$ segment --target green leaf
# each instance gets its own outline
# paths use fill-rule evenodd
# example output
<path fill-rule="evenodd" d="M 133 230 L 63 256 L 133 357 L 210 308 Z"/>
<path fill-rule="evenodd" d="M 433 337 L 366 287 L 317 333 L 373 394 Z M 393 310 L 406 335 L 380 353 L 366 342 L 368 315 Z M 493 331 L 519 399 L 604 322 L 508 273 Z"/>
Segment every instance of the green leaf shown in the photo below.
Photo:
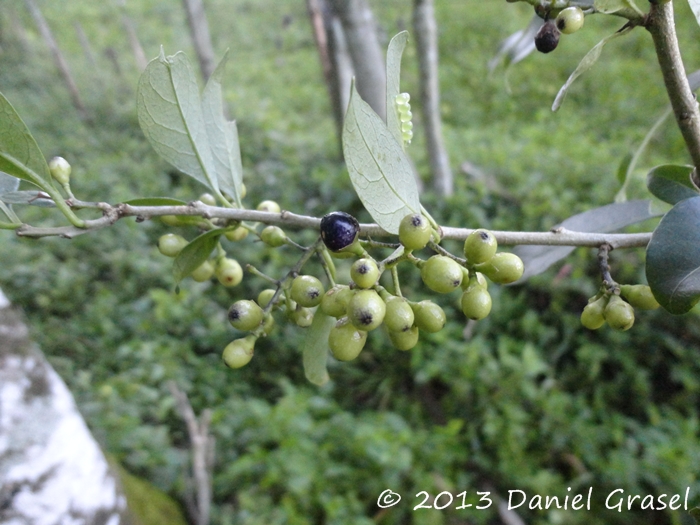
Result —
<path fill-rule="evenodd" d="M 627 27 L 619 31 L 608 36 L 602 40 L 587 53 L 559 91 L 552 106 L 552 111 L 557 111 L 561 105 L 570 87 L 576 79 L 591 68 L 601 55 L 603 48 L 610 40 L 628 33 L 633 27 Z"/>
<path fill-rule="evenodd" d="M 359 95 L 353 82 L 351 89 L 351 95 L 344 123 L 342 140 L 345 159 L 353 186 L 363 204 L 377 224 L 389 233 L 397 234 L 400 222 L 407 214 L 420 212 L 420 205 L 417 186 L 411 166 L 402 147 L 396 140 L 383 121 Z"/>
<path fill-rule="evenodd" d="M 173 265 L 173 273 L 177 285 L 208 259 L 212 252 L 216 247 L 220 237 L 226 230 L 224 229 L 216 229 L 202 234 L 194 239 L 186 246 L 182 250 L 175 259 Z"/>
<path fill-rule="evenodd" d="M 673 314 L 682 314 L 688 312 L 700 299 L 700 228 L 700 196 L 679 201 L 662 219 L 653 234 L 646 252 L 646 277 L 655 297 L 662 307 Z"/>
<path fill-rule="evenodd" d="M 693 168 L 692 166 L 670 165 L 662 165 L 654 168 L 647 174 L 647 187 L 652 194 L 663 201 L 673 205 L 685 199 L 699 196 L 697 191 L 690 178 Z"/>
<path fill-rule="evenodd" d="M 593 209 L 571 216 L 556 226 L 579 232 L 597 232 L 604 233 L 616 231 L 622 228 L 663 214 L 652 207 L 652 202 L 648 200 L 634 200 L 620 203 L 616 203 Z M 523 281 L 546 270 L 553 264 L 570 254 L 575 248 L 564 246 L 533 246 L 518 246 L 513 251 L 523 260 L 525 271 L 519 282 Z"/>
<path fill-rule="evenodd" d="M 0 195 L 0 201 L 9 204 L 27 204 L 42 207 L 55 207 L 54 201 L 44 193 L 36 190 L 29 190 L 25 191 L 20 191 L 8 192 Z"/>
<path fill-rule="evenodd" d="M 191 66 L 185 55 L 181 52 L 166 58 L 161 48 L 161 55 L 150 62 L 138 81 L 137 106 L 139 122 L 143 132 L 156 152 L 163 158 L 179 170 L 199 181 L 214 192 L 218 194 L 218 184 L 208 137 L 205 125 L 197 81 Z"/>
<path fill-rule="evenodd" d="M 205 125 L 212 151 L 215 170 L 220 189 L 233 198 L 238 207 L 242 207 L 240 195 L 242 182 L 242 168 L 240 150 L 237 130 L 235 122 L 227 122 L 224 113 L 221 83 L 228 56 L 228 50 L 206 83 L 202 98 L 202 105 Z"/>
<path fill-rule="evenodd" d="M 329 351 L 328 340 L 330 332 L 336 321 L 334 318 L 323 313 L 320 308 L 315 312 L 313 321 L 307 332 L 306 338 L 304 343 L 303 358 L 303 364 L 306 378 L 312 383 L 319 386 L 325 384 L 329 379 L 326 365 Z"/>
<path fill-rule="evenodd" d="M 162 197 L 148 197 L 144 198 L 138 198 L 123 202 L 125 204 L 133 206 L 177 206 L 186 205 L 187 203 L 178 199 Z"/>
<path fill-rule="evenodd" d="M 632 0 L 594 0 L 594 7 L 596 11 L 605 14 L 611 14 L 626 8 L 631 8 L 639 14 L 642 15 L 644 14 L 636 5 Z"/>
<path fill-rule="evenodd" d="M 403 145 L 403 141 L 401 129 L 401 124 L 396 103 L 396 98 L 400 91 L 401 58 L 410 34 L 406 31 L 402 31 L 392 38 L 387 49 L 386 68 L 386 123 L 388 128 L 393 135 L 398 144 Z"/>
<path fill-rule="evenodd" d="M 43 189 L 53 186 L 51 175 L 45 158 L 31 133 L 14 108 L 0 92 L 0 170 L 6 174 L 32 183 Z"/>
<path fill-rule="evenodd" d="M 12 192 L 17 191 L 19 187 L 20 181 L 17 177 L 14 177 L 0 171 L 0 194 Z"/>

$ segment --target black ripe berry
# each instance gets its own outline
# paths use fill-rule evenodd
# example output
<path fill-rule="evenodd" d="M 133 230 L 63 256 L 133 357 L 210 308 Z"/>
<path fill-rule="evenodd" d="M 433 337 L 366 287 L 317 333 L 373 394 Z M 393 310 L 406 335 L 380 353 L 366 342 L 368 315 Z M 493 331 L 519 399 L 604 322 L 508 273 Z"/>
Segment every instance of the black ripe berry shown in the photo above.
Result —
<path fill-rule="evenodd" d="M 538 51 L 544 53 L 548 53 L 556 49 L 559 42 L 560 32 L 554 21 L 548 20 L 543 25 L 535 36 L 535 45 Z"/>
<path fill-rule="evenodd" d="M 359 232 L 359 223 L 354 217 L 344 212 L 333 212 L 326 215 L 322 218 L 320 228 L 322 240 L 328 249 L 335 252 L 339 251 L 353 244 L 356 239 Z"/>

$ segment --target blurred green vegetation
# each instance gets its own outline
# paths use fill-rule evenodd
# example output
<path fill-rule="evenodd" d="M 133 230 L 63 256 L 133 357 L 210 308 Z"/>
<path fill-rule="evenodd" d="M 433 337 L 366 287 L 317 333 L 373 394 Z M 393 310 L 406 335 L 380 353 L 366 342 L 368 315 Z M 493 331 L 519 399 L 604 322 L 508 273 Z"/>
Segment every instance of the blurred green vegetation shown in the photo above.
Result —
<path fill-rule="evenodd" d="M 466 492 L 476 505 L 478 490 L 507 497 L 508 489 L 561 497 L 595 487 L 592 511 L 519 511 L 528 524 L 691 524 L 681 512 L 607 511 L 601 497 L 619 487 L 632 494 L 691 493 L 691 504 L 700 492 L 700 329 L 697 312 L 677 318 L 661 312 L 641 312 L 630 332 L 587 331 L 577 322 L 581 310 L 598 285 L 594 252 L 580 249 L 550 271 L 517 288 L 490 287 L 495 304 L 491 316 L 468 330 L 452 296 L 435 298 L 448 311 L 448 326 L 407 353 L 392 350 L 383 334 L 374 332 L 357 362 L 330 365 L 331 382 L 319 389 L 304 381 L 300 351 L 304 332 L 279 318 L 275 334 L 257 344 L 255 359 L 241 371 L 226 370 L 219 358 L 222 348 L 237 335 L 225 320 L 226 309 L 234 299 L 254 298 L 267 284 L 249 276 L 235 289 L 186 281 L 175 296 L 168 260 L 158 254 L 154 241 L 168 229 L 160 223 L 123 220 L 110 229 L 72 239 L 21 240 L 3 232 L 0 253 L 0 285 L 13 302 L 24 309 L 34 337 L 71 388 L 96 438 L 128 469 L 182 499 L 189 437 L 165 385 L 172 379 L 188 392 L 196 412 L 211 407 L 216 445 L 213 524 L 400 524 L 498 523 L 496 504 L 485 510 L 411 510 L 421 501 L 415 493 Z M 564 38 L 554 54 L 532 56 L 509 70 L 507 91 L 503 67 L 489 75 L 487 64 L 502 39 L 526 25 L 532 14 L 528 6 L 494 1 L 464 0 L 438 3 L 444 131 L 456 177 L 456 196 L 445 200 L 426 191 L 421 198 L 441 224 L 508 229 L 546 229 L 574 213 L 610 202 L 619 186 L 615 174 L 624 156 L 635 149 L 667 104 L 649 35 L 641 28 L 607 46 L 598 64 L 575 84 L 558 114 L 549 110 L 557 90 L 590 47 L 623 24 L 614 17 L 590 16 L 581 32 Z M 96 124 L 81 124 L 35 26 L 19 2 L 0 0 L 0 88 L 27 122 L 47 157 L 60 154 L 73 164 L 73 189 L 81 199 L 116 202 L 145 195 L 195 199 L 203 189 L 175 172 L 151 151 L 138 126 L 134 105 L 138 72 L 115 3 L 41 2 Z M 211 0 L 205 4 L 217 54 L 231 47 L 225 97 L 239 125 L 249 207 L 268 197 L 294 212 L 318 215 L 340 208 L 367 221 L 338 157 L 335 129 L 303 1 Z M 145 0 L 126 4 L 148 57 L 184 50 L 195 60 L 180 3 Z M 651 165 L 688 162 L 680 135 L 669 120 L 644 154 L 629 193 L 631 198 L 647 198 L 642 177 Z M 277 277 L 293 264 L 295 255 L 286 248 L 270 251 L 249 240 L 229 246 L 231 255 Z M 385 40 L 411 23 L 410 1 L 372 1 Z M 697 25 L 685 2 L 677 2 L 679 32 L 688 71 L 700 68 Z M 613 275 L 622 283 L 644 282 L 643 252 L 612 253 Z M 417 136 L 409 150 L 429 186 L 418 100 L 413 100 Z M 417 94 L 416 52 L 410 43 L 403 64 L 403 89 Z M 431 296 L 414 272 L 403 272 L 404 294 L 420 300 Z M 384 512 L 376 507 L 377 496 L 388 487 L 404 496 L 401 504 Z M 51 222 L 59 218 L 43 209 L 18 210 L 27 223 Z M 85 32 L 97 62 L 92 66 L 76 35 L 77 22 Z M 474 180 L 458 169 L 465 160 L 483 170 L 487 179 Z M 294 237 L 306 243 L 314 237 L 307 231 Z"/>

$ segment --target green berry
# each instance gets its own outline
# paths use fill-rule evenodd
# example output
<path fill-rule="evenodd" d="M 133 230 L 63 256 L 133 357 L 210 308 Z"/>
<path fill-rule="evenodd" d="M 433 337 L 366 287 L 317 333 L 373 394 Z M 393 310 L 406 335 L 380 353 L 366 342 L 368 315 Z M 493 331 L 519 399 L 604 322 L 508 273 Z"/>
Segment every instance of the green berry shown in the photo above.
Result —
<path fill-rule="evenodd" d="M 367 332 L 357 329 L 346 316 L 338 321 L 330 331 L 328 341 L 329 347 L 334 357 L 339 360 L 344 361 L 349 361 L 355 359 L 363 349 L 367 339 Z"/>
<path fill-rule="evenodd" d="M 234 328 L 244 331 L 251 331 L 255 329 L 262 323 L 264 315 L 260 306 L 251 300 L 238 300 L 228 309 L 228 320 Z"/>
<path fill-rule="evenodd" d="M 215 273 L 217 278 L 222 285 L 229 287 L 237 286 L 242 281 L 243 275 L 243 271 L 239 263 L 235 259 L 223 258 L 217 262 Z"/>
<path fill-rule="evenodd" d="M 421 269 L 421 277 L 424 283 L 432 290 L 439 293 L 448 293 L 459 287 L 462 284 L 463 274 L 461 266 L 455 261 L 447 256 L 439 255 L 434 255 L 424 263 Z"/>
<path fill-rule="evenodd" d="M 161 254 L 170 257 L 176 257 L 180 252 L 188 243 L 186 239 L 179 235 L 169 233 L 160 237 L 158 241 L 158 248 Z"/>
<path fill-rule="evenodd" d="M 204 193 L 199 196 L 198 200 L 204 204 L 211 206 L 215 206 L 217 205 L 216 198 L 212 195 L 209 193 Z"/>
<path fill-rule="evenodd" d="M 395 332 L 403 332 L 409 330 L 414 325 L 415 316 L 410 304 L 406 299 L 401 297 L 391 296 L 386 301 L 386 311 L 384 323 L 388 330 Z"/>
<path fill-rule="evenodd" d="M 291 298 L 303 307 L 314 307 L 319 305 L 322 301 L 325 290 L 320 280 L 313 276 L 307 275 L 298 275 L 293 281 L 290 292 Z"/>
<path fill-rule="evenodd" d="M 433 302 L 428 300 L 425 300 L 418 303 L 411 303 L 411 306 L 414 312 L 415 318 L 414 323 L 419 329 L 429 333 L 435 333 L 441 331 L 446 322 L 446 316 L 444 311 L 440 306 Z"/>
<path fill-rule="evenodd" d="M 431 238 L 432 228 L 426 218 L 420 214 L 411 214 L 403 218 L 399 226 L 399 240 L 406 250 L 419 250 L 425 247 Z"/>
<path fill-rule="evenodd" d="M 242 240 L 248 236 L 249 230 L 242 226 L 240 226 L 232 230 L 228 231 L 223 235 L 229 240 L 235 242 Z"/>
<path fill-rule="evenodd" d="M 654 296 L 649 286 L 643 285 L 621 285 L 620 292 L 621 296 L 628 301 L 631 306 L 642 310 L 651 310 L 659 308 L 660 305 Z"/>
<path fill-rule="evenodd" d="M 265 336 L 266 336 L 270 335 L 275 326 L 275 322 L 274 317 L 270 314 L 268 313 L 265 317 L 263 323 L 263 327 L 262 329 Z"/>
<path fill-rule="evenodd" d="M 466 317 L 473 320 L 481 320 L 488 316 L 491 310 L 492 302 L 489 292 L 477 283 L 475 278 L 474 281 L 463 293 L 461 297 L 461 309 Z"/>
<path fill-rule="evenodd" d="M 580 319 L 582 326 L 590 330 L 596 330 L 603 326 L 605 323 L 604 311 L 610 296 L 604 295 L 599 298 L 592 300 L 588 303 L 582 312 Z"/>
<path fill-rule="evenodd" d="M 361 258 L 356 261 L 353 264 L 350 271 L 351 278 L 358 287 L 364 289 L 370 288 L 375 285 L 379 276 L 379 271 L 376 262 L 370 258 Z"/>
<path fill-rule="evenodd" d="M 276 226 L 266 226 L 262 231 L 260 235 L 261 240 L 266 244 L 272 247 L 280 247 L 286 243 L 286 235 L 280 227 Z"/>
<path fill-rule="evenodd" d="M 257 211 L 272 213 L 281 213 L 281 209 L 278 203 L 274 201 L 270 200 L 265 200 L 258 204 Z"/>
<path fill-rule="evenodd" d="M 419 328 L 414 326 L 404 331 L 395 331 L 389 330 L 388 332 L 390 340 L 393 346 L 399 350 L 406 351 L 415 347 L 419 339 Z"/>
<path fill-rule="evenodd" d="M 347 307 L 355 292 L 345 285 L 335 285 L 324 294 L 320 306 L 321 310 L 327 315 L 332 317 L 339 318 L 345 316 L 347 311 Z"/>
<path fill-rule="evenodd" d="M 209 280 L 214 274 L 214 266 L 211 262 L 207 260 L 191 273 L 190 276 L 197 282 L 204 282 Z"/>
<path fill-rule="evenodd" d="M 522 260 L 515 254 L 505 252 L 501 252 L 495 254 L 489 261 L 476 266 L 476 269 L 481 272 L 492 281 L 498 284 L 508 284 L 516 281 L 522 277 L 524 270 L 524 266 Z"/>
<path fill-rule="evenodd" d="M 370 331 L 375 329 L 381 325 L 385 316 L 386 310 L 386 305 L 376 291 L 371 290 L 360 290 L 355 292 L 348 305 L 347 311 L 347 315 L 352 323 L 357 329 L 365 331 Z"/>
<path fill-rule="evenodd" d="M 48 165 L 51 174 L 54 179 L 61 184 L 68 184 L 70 179 L 70 175 L 72 170 L 71 165 L 62 157 L 59 156 L 52 158 Z"/>
<path fill-rule="evenodd" d="M 400 111 L 400 115 L 399 116 L 402 123 L 411 121 L 412 117 L 412 112 L 408 109 L 404 110 L 406 111 Z"/>
<path fill-rule="evenodd" d="M 564 9 L 556 16 L 555 23 L 559 31 L 564 34 L 570 34 L 575 32 L 583 27 L 585 15 L 581 8 L 576 6 L 572 6 Z"/>
<path fill-rule="evenodd" d="M 276 289 L 265 289 L 260 292 L 257 298 L 257 302 L 260 307 L 265 308 L 270 302 L 273 298 L 276 292 Z"/>
<path fill-rule="evenodd" d="M 257 338 L 253 335 L 249 335 L 244 338 L 234 340 L 225 347 L 222 357 L 225 363 L 231 368 L 237 369 L 242 367 L 249 363 L 253 356 L 254 352 L 254 345 Z"/>
<path fill-rule="evenodd" d="M 311 309 L 304 307 L 298 307 L 291 313 L 290 317 L 295 324 L 300 327 L 303 328 L 309 327 L 312 324 L 314 315 L 313 311 Z"/>
<path fill-rule="evenodd" d="M 406 133 L 410 132 L 412 133 L 413 128 L 413 124 L 410 120 L 406 122 L 402 122 L 401 125 L 401 129 L 402 133 Z"/>
<path fill-rule="evenodd" d="M 412 141 L 413 135 L 413 131 L 411 130 L 407 131 L 402 131 L 402 138 L 404 142 L 409 143 Z"/>
<path fill-rule="evenodd" d="M 464 244 L 464 254 L 469 264 L 474 265 L 484 263 L 490 260 L 496 254 L 497 248 L 497 241 L 491 232 L 483 229 L 478 229 L 469 234 Z"/>
<path fill-rule="evenodd" d="M 609 300 L 605 308 L 603 314 L 605 320 L 614 330 L 625 331 L 633 326 L 635 318 L 632 306 L 626 302 L 620 297 L 616 295 L 612 295 Z"/>

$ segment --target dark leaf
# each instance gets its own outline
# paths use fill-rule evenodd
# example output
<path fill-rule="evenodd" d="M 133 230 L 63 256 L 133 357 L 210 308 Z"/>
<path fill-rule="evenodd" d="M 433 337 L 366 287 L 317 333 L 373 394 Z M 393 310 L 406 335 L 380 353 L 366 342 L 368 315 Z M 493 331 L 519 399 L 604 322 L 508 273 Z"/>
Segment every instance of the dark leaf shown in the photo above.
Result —
<path fill-rule="evenodd" d="M 668 311 L 673 314 L 682 314 L 688 312 L 700 299 L 700 227 L 700 196 L 683 200 L 675 205 L 662 219 L 653 234 L 646 253 L 646 273 L 648 282 L 658 302 Z"/>
<path fill-rule="evenodd" d="M 186 246 L 182 250 L 175 259 L 173 265 L 173 272 L 176 284 L 189 275 L 208 259 L 212 252 L 216 247 L 220 237 L 225 231 L 224 229 L 218 229 L 204 233 L 193 240 Z"/>
<path fill-rule="evenodd" d="M 664 165 L 653 168 L 647 175 L 647 187 L 652 194 L 663 201 L 671 204 L 675 204 L 687 198 L 697 197 L 698 193 L 690 179 L 693 168 L 692 166 L 668 165 Z"/>

